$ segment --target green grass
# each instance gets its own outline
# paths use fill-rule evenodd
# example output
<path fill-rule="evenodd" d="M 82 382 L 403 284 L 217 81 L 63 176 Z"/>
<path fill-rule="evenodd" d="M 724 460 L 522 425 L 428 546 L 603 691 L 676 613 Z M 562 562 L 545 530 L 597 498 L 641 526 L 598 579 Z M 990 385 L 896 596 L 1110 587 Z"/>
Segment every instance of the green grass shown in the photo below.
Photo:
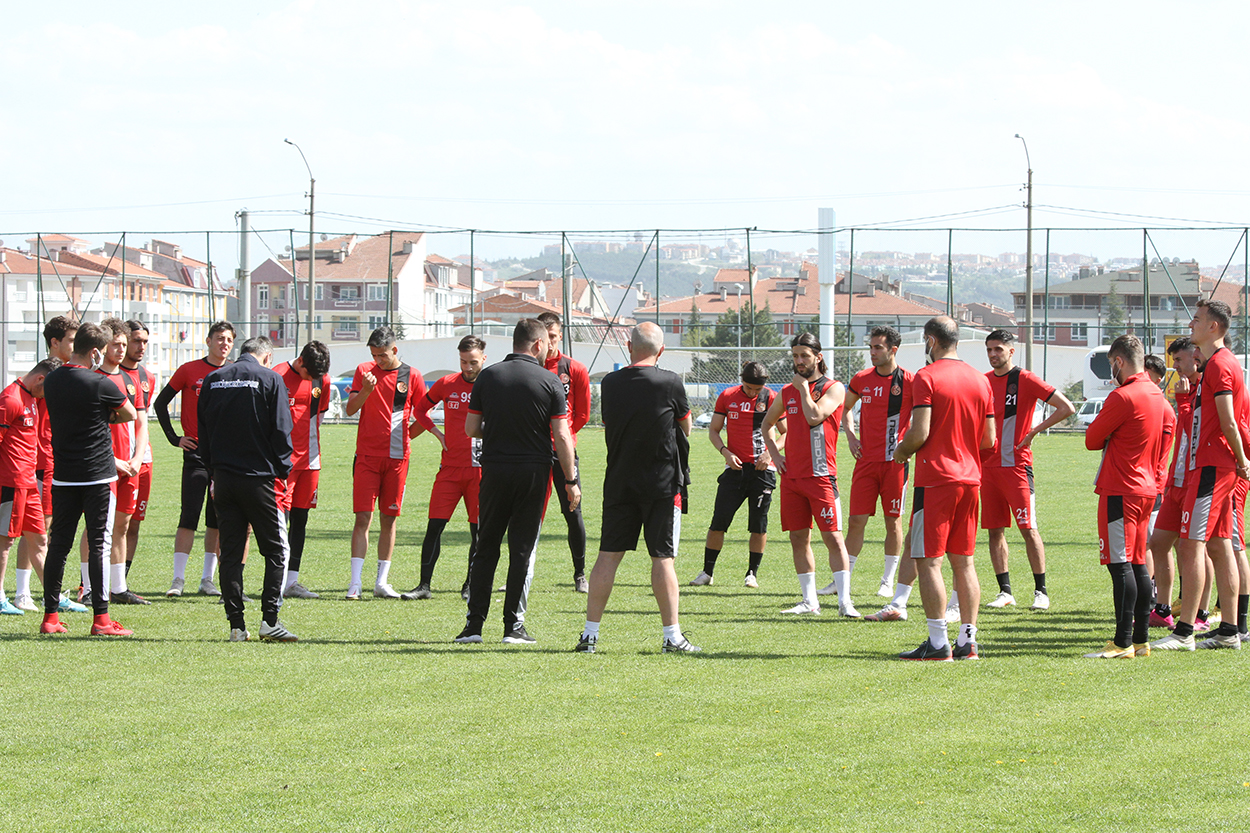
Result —
<path fill-rule="evenodd" d="M 877 625 L 823 617 L 786 620 L 776 612 L 798 596 L 789 549 L 776 521 L 758 592 L 739 586 L 746 559 L 745 517 L 728 536 L 714 587 L 683 589 L 682 623 L 706 653 L 688 657 L 659 655 L 660 628 L 643 553 L 628 555 L 603 624 L 599 655 L 570 654 L 584 617 L 584 596 L 574 594 L 561 520 L 555 515 L 544 538 L 527 623 L 540 642 L 532 647 L 503 647 L 497 598 L 484 647 L 449 644 L 464 622 L 459 596 L 468 538 L 463 514 L 448 525 L 432 601 L 346 603 L 353 426 L 326 427 L 321 507 L 312 513 L 302 579 L 326 598 L 288 602 L 282 617 L 302 639 L 297 645 L 229 644 L 222 607 L 200 596 L 167 601 L 179 468 L 172 448 L 157 448 L 157 488 L 130 583 L 155 604 L 113 611 L 137 636 L 125 641 L 91 640 L 86 616 L 71 616 L 69 638 L 36 638 L 36 615 L 0 619 L 0 714 L 4 715 L 5 764 L 0 771 L 0 820 L 8 830 L 731 830 L 870 829 L 905 831 L 1026 830 L 1245 829 L 1250 796 L 1245 658 L 1227 651 L 1109 663 L 1082 659 L 1111 632 L 1109 578 L 1097 562 L 1092 479 L 1097 462 L 1077 434 L 1038 439 L 1036 470 L 1053 608 L 1047 615 L 1015 609 L 981 614 L 982 662 L 932 665 L 892 660 L 926 636 L 917 597 L 909 623 Z M 415 584 L 436 447 L 428 437 L 417 440 L 392 580 L 401 589 Z M 695 488 L 677 572 L 686 582 L 698 571 L 719 457 L 701 437 L 694 445 Z M 587 428 L 580 440 L 592 550 L 598 537 L 602 434 Z M 860 609 L 875 608 L 882 526 L 876 518 L 855 581 Z M 1009 532 L 1015 585 L 1024 592 L 1031 584 L 1022 544 Z M 987 599 L 994 584 L 983 534 L 977 558 Z M 253 566 L 247 587 L 259 590 L 260 570 Z"/>

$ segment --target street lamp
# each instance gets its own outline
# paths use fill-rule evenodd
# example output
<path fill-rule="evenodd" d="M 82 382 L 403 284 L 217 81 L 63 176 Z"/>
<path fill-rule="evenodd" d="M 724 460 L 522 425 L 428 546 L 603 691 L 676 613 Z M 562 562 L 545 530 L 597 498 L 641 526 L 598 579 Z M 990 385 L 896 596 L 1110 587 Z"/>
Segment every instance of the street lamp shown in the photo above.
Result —
<path fill-rule="evenodd" d="M 737 297 L 737 329 L 738 367 L 741 368 L 741 346 L 742 324 L 741 318 L 742 310 L 741 304 L 742 284 L 736 282 L 735 286 Z"/>
<path fill-rule="evenodd" d="M 303 151 L 297 144 L 285 138 L 284 142 L 296 148 L 304 162 L 310 178 L 309 199 L 309 250 L 308 287 L 307 326 L 308 338 L 310 342 L 314 339 L 313 325 L 314 321 L 313 311 L 315 304 L 314 277 L 315 273 L 315 247 L 314 208 L 315 180 Z M 291 270 L 295 270 L 295 252 L 292 252 L 293 261 Z M 296 281 L 296 298 L 292 300 L 297 303 L 298 287 Z"/>
<path fill-rule="evenodd" d="M 1034 332 L 1033 325 L 1033 271 L 1032 248 L 1032 169 L 1026 141 L 1018 132 L 1014 137 L 1022 141 L 1026 155 L 1026 163 L 1028 168 L 1027 181 L 1027 231 L 1026 254 L 1026 327 L 1027 333 L 1025 343 L 1025 368 L 1032 371 L 1032 352 Z"/>

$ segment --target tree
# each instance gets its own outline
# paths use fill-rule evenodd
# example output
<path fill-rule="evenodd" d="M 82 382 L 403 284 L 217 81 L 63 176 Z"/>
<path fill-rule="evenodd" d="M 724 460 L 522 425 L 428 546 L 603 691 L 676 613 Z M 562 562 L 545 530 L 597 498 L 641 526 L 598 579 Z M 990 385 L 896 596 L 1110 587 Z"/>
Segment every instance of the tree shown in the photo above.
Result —
<path fill-rule="evenodd" d="M 682 336 L 682 345 L 688 347 L 697 347 L 702 345 L 706 337 L 706 326 L 701 322 L 696 297 L 691 298 L 691 309 L 689 321 Z"/>
<path fill-rule="evenodd" d="M 1127 332 L 1127 317 L 1125 311 L 1115 287 L 1112 281 L 1104 303 L 1104 315 L 1102 323 L 1103 345 L 1110 345 L 1118 336 Z"/>
<path fill-rule="evenodd" d="M 750 347 L 753 341 L 755 347 L 774 347 L 782 345 L 782 337 L 774 324 L 768 303 L 763 309 L 758 309 L 749 301 L 744 301 L 740 310 L 729 309 L 718 318 L 711 333 L 703 339 L 703 346 L 734 347 L 739 346 Z"/>
<path fill-rule="evenodd" d="M 864 369 L 864 359 L 862 351 L 837 351 L 835 355 L 833 364 L 834 378 L 846 383 L 857 373 Z M 863 347 L 854 340 L 852 328 L 845 324 L 835 324 L 835 345 L 840 347 L 857 346 Z"/>

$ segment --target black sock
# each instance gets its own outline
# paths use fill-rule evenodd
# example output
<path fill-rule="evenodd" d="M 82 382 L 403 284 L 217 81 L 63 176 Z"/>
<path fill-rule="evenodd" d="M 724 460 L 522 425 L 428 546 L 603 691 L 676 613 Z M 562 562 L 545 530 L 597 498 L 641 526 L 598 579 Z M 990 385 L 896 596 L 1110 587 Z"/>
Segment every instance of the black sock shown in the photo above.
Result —
<path fill-rule="evenodd" d="M 1172 610 L 1169 604 L 1155 604 L 1155 613 L 1162 618 L 1166 618 L 1172 614 Z"/>
<path fill-rule="evenodd" d="M 288 571 L 299 572 L 306 539 L 306 530 L 309 513 L 308 509 L 293 508 L 290 513 L 288 528 L 288 542 L 290 550 L 290 555 L 288 565 Z"/>
<path fill-rule="evenodd" d="M 1238 597 L 1237 626 L 1238 633 L 1247 633 L 1247 609 L 1250 604 L 1250 595 L 1241 593 Z"/>
<path fill-rule="evenodd" d="M 1046 585 L 1046 573 L 1033 573 L 1035 587 L 1035 591 L 1048 595 Z"/>
<path fill-rule="evenodd" d="M 714 572 L 716 561 L 720 553 L 720 549 L 714 549 L 705 547 L 704 566 L 703 570 L 707 575 L 712 576 Z"/>
<path fill-rule="evenodd" d="M 433 572 L 441 551 L 441 535 L 449 519 L 440 519 L 430 518 L 427 523 L 427 529 L 422 544 L 422 558 L 419 584 L 428 586 L 432 579 Z"/>
<path fill-rule="evenodd" d="M 996 573 L 996 579 L 1001 593 L 1011 594 L 1009 572 Z"/>
<path fill-rule="evenodd" d="M 1114 609 L 1116 621 L 1114 643 L 1117 647 L 1126 648 L 1132 644 L 1133 612 L 1136 601 L 1137 589 L 1136 581 L 1131 579 L 1131 565 L 1126 563 L 1114 563 L 1107 565 L 1112 580 Z"/>
<path fill-rule="evenodd" d="M 1216 630 L 1216 634 L 1222 636 L 1237 636 L 1238 633 L 1236 625 L 1229 621 L 1222 621 Z"/>
<path fill-rule="evenodd" d="M 749 559 L 748 574 L 757 574 L 760 566 L 762 562 L 763 554 L 762 552 L 749 552 Z"/>
<path fill-rule="evenodd" d="M 1177 637 L 1185 637 L 1192 636 L 1194 632 L 1194 625 L 1180 621 L 1177 621 L 1175 625 L 1173 632 Z"/>
<path fill-rule="evenodd" d="M 1151 593 L 1151 579 L 1144 564 L 1133 564 L 1132 569 L 1133 577 L 1136 581 L 1137 595 L 1133 612 L 1133 643 L 1140 645 L 1148 642 L 1149 634 L 1149 614 L 1153 597 Z"/>
<path fill-rule="evenodd" d="M 1196 616 L 1196 622 L 1205 622 L 1209 619 L 1210 615 L 1210 611 L 1203 609 L 1199 609 Z"/>
<path fill-rule="evenodd" d="M 125 574 L 127 578 L 132 564 L 132 560 L 127 560 L 125 566 Z"/>

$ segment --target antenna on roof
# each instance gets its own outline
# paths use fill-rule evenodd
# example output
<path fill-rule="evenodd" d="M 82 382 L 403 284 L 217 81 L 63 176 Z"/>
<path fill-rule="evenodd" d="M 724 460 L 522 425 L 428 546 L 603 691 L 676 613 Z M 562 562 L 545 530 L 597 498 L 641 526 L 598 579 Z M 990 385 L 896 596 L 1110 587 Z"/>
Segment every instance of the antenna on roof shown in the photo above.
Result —
<path fill-rule="evenodd" d="M 327 240 L 328 239 L 328 235 L 324 233 L 323 232 L 320 236 L 320 240 L 323 242 Z"/>

